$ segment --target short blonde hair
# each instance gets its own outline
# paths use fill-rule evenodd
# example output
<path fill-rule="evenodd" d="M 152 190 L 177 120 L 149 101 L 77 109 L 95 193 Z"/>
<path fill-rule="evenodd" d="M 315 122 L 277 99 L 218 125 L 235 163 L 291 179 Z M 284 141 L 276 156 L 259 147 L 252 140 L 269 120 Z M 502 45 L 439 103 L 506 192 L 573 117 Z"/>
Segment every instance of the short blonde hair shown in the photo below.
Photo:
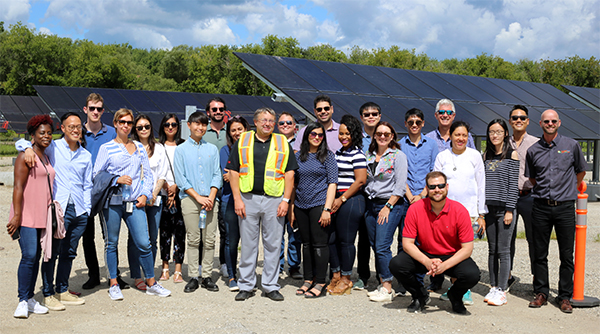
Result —
<path fill-rule="evenodd" d="M 130 109 L 122 108 L 115 112 L 113 119 L 113 124 L 116 124 L 118 120 L 127 115 L 131 116 L 132 120 L 132 122 L 134 118 L 133 113 Z"/>

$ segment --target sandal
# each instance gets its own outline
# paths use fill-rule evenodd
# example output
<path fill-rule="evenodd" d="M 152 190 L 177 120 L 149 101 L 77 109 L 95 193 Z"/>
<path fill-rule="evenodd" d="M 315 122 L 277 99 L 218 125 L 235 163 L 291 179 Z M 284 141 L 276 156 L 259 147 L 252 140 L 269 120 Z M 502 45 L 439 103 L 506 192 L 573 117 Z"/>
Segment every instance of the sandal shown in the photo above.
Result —
<path fill-rule="evenodd" d="M 301 296 L 305 294 L 309 290 L 313 287 L 313 285 L 312 281 L 304 281 L 303 285 L 295 291 L 297 296 Z"/>
<path fill-rule="evenodd" d="M 162 281 L 170 280 L 169 279 L 169 268 L 163 268 L 162 270 L 162 274 L 159 280 Z"/>
<path fill-rule="evenodd" d="M 147 288 L 147 286 L 145 282 L 143 281 L 145 280 L 140 280 L 140 281 L 135 283 L 135 285 L 138 290 L 145 291 Z"/>
<path fill-rule="evenodd" d="M 327 292 L 326 293 L 325 285 L 323 284 L 315 284 L 311 289 L 307 291 L 304 295 L 305 298 L 317 298 L 325 296 Z M 313 289 L 318 291 L 319 293 L 318 295 L 311 291 L 313 290 Z"/>
<path fill-rule="evenodd" d="M 182 273 L 178 271 L 175 271 L 173 275 L 173 282 L 176 283 L 182 283 L 184 281 L 182 277 Z"/>

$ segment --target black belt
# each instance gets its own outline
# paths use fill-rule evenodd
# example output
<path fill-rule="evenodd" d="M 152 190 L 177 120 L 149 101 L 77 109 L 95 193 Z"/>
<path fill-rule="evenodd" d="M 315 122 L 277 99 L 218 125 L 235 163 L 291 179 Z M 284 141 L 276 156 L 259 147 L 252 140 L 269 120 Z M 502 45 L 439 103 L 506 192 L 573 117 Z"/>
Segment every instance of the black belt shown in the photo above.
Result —
<path fill-rule="evenodd" d="M 558 201 L 547 199 L 543 199 L 537 198 L 534 200 L 540 204 L 541 204 L 553 207 L 561 205 L 571 201 Z"/>
<path fill-rule="evenodd" d="M 531 190 L 519 190 L 519 196 L 525 196 L 530 194 L 531 192 Z"/>

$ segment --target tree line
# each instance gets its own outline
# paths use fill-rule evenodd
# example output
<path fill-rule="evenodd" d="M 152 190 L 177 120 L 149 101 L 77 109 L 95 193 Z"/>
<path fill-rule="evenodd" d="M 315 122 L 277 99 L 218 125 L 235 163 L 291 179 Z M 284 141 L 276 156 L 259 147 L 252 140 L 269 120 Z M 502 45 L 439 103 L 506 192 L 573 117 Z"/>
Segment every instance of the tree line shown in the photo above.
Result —
<path fill-rule="evenodd" d="M 190 92 L 243 95 L 270 95 L 273 91 L 243 67 L 241 62 L 232 52 L 238 52 L 387 67 L 545 83 L 550 84 L 562 90 L 561 84 L 587 87 L 600 88 L 600 61 L 593 56 L 588 59 L 575 56 L 554 60 L 547 59 L 537 60 L 524 59 L 514 62 L 506 61 L 500 57 L 483 53 L 473 58 L 437 60 L 422 53 L 393 46 L 387 48 L 367 49 L 356 46 L 345 52 L 326 44 L 301 48 L 297 39 L 290 37 L 283 38 L 273 35 L 268 35 L 262 39 L 260 44 L 232 45 L 205 45 L 198 47 L 183 45 L 174 47 L 170 50 L 135 48 L 128 44 L 98 44 L 88 40 L 78 40 L 41 33 L 20 23 L 4 28 L 4 22 L 0 22 L 0 94 L 17 95 L 35 95 L 34 85 L 45 85 Z"/>

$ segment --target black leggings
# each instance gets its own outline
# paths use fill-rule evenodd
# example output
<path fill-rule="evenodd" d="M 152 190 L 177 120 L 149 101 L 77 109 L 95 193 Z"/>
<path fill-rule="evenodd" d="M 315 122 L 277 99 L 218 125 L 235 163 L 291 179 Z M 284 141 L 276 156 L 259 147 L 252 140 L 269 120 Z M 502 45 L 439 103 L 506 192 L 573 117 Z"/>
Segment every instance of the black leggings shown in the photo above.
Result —
<path fill-rule="evenodd" d="M 328 244 L 329 230 L 329 226 L 322 227 L 319 222 L 324 206 L 322 205 L 313 208 L 303 209 L 296 207 L 294 211 L 299 230 L 301 235 L 303 254 L 303 262 L 304 280 L 311 280 L 315 277 L 315 283 L 322 284 L 326 284 L 326 275 L 329 259 L 329 249 Z"/>
<path fill-rule="evenodd" d="M 177 212 L 173 214 L 170 212 L 166 205 L 163 206 L 163 210 L 159 227 L 160 227 L 160 243 L 161 259 L 164 261 L 169 261 L 170 257 L 171 243 L 173 243 L 173 261 L 177 264 L 182 264 L 184 259 L 185 247 L 185 239 L 186 231 L 181 210 L 181 203 L 179 197 L 175 197 Z"/>

